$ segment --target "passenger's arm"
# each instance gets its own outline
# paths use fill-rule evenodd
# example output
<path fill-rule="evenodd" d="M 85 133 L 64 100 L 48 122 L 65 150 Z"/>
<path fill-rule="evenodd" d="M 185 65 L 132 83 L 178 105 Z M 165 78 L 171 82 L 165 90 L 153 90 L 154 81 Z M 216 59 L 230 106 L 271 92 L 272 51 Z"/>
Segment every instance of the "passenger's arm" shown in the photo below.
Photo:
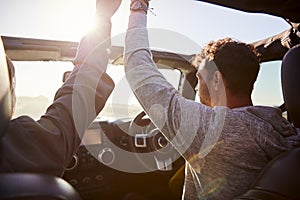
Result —
<path fill-rule="evenodd" d="M 151 52 L 149 48 L 148 33 L 146 28 L 147 24 L 147 15 L 143 12 L 132 12 L 129 18 L 129 24 L 126 37 L 125 52 L 125 69 L 127 78 L 134 93 L 142 106 L 152 121 L 162 132 L 177 149 L 177 150 L 187 158 L 199 153 L 200 148 L 204 139 L 207 128 L 207 121 L 209 121 L 211 116 L 211 109 L 193 101 L 186 99 L 169 83 L 166 80 L 158 70 L 152 58 Z"/>
<path fill-rule="evenodd" d="M 75 67 L 70 76 L 67 80 L 57 92 L 53 102 L 44 115 L 37 121 L 25 116 L 20 117 L 12 121 L 9 126 L 7 135 L 1 139 L 1 152 L 6 152 L 1 155 L 1 160 L 0 171 L 25 172 L 36 172 L 52 174 L 57 176 L 61 175 L 77 150 L 79 146 L 84 132 L 102 109 L 114 86 L 113 81 L 105 72 L 108 63 L 110 43 L 111 25 L 110 18 L 120 4 L 121 0 L 97 0 L 97 8 L 100 4 L 106 12 L 98 12 L 98 20 L 97 29 L 83 37 L 80 42 L 74 62 Z"/>

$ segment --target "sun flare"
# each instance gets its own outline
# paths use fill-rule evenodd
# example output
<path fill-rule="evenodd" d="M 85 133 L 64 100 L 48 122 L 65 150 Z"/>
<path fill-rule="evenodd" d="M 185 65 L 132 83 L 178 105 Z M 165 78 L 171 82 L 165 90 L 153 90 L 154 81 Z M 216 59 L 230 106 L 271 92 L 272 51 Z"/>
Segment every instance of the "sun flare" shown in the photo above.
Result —
<path fill-rule="evenodd" d="M 66 26 L 62 28 L 64 30 L 63 34 L 65 38 L 68 38 L 68 40 L 75 40 L 79 41 L 80 38 L 87 32 L 95 27 L 95 0 L 88 0 L 90 1 L 82 0 L 66 0 L 68 1 L 64 1 L 60 2 L 60 8 L 61 8 L 60 12 L 56 12 L 61 16 L 58 16 L 60 20 L 60 23 L 64 22 L 62 23 Z"/>

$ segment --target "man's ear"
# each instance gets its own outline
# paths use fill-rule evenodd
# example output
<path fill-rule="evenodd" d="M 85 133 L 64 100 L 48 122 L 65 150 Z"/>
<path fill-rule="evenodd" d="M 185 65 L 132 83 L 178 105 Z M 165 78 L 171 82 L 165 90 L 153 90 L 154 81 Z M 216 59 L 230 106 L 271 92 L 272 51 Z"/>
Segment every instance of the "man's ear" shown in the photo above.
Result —
<path fill-rule="evenodd" d="M 223 84 L 222 73 L 221 75 L 220 70 L 219 72 L 218 70 L 214 72 L 213 79 L 213 83 L 215 90 L 219 90 L 222 85 L 225 85 Z"/>

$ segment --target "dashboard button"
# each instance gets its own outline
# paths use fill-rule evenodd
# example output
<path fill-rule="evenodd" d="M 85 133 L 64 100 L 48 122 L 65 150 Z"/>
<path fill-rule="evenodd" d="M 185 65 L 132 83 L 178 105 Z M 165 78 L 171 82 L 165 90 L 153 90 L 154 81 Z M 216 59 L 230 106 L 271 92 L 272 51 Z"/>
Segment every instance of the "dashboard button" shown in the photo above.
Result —
<path fill-rule="evenodd" d="M 82 183 L 87 184 L 89 184 L 91 182 L 91 178 L 89 177 L 85 177 L 82 179 Z"/>
<path fill-rule="evenodd" d="M 104 164 L 106 165 L 110 165 L 114 162 L 115 158 L 115 153 L 111 150 L 113 149 L 107 148 L 105 148 L 101 150 L 98 155 L 98 160 Z"/>

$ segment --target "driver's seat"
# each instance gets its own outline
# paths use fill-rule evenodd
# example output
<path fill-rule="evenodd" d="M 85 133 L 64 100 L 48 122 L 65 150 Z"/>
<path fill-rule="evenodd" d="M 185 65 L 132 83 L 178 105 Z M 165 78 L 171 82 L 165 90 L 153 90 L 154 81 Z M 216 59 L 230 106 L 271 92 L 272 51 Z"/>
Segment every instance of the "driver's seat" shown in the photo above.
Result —
<path fill-rule="evenodd" d="M 260 174 L 257 179 L 252 188 L 235 200 L 300 200 L 300 148 L 298 148 L 280 155 L 269 163 Z M 300 128 L 300 87 L 299 89 L 300 81 L 300 45 L 298 45 L 289 50 L 285 55 L 282 62 L 281 72 L 282 76 L 282 86 L 285 105 L 290 120 L 296 128 Z"/>
<path fill-rule="evenodd" d="M 81 200 L 79 195 L 68 182 L 60 178 L 52 176 L 39 174 L 19 173 L 0 173 L 0 199 L 3 200 L 23 200 L 38 200 L 36 199 L 45 200 Z M 8 125 L 11 118 L 12 112 L 12 104 L 10 86 L 10 82 L 8 69 L 5 52 L 4 50 L 2 41 L 0 36 L 0 141 L 5 133 Z"/>

